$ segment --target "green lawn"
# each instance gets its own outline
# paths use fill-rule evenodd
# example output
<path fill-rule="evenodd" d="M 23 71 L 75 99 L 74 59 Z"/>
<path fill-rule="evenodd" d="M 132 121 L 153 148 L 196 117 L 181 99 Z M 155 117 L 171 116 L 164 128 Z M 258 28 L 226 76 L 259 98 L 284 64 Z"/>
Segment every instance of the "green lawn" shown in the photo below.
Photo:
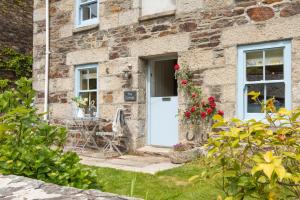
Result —
<path fill-rule="evenodd" d="M 95 168 L 101 185 L 102 185 L 102 191 L 131 196 L 132 193 L 134 197 L 139 197 L 144 199 L 153 200 L 211 200 L 216 200 L 218 195 L 223 193 L 217 189 L 215 180 L 205 180 L 194 183 L 189 182 L 190 178 L 196 175 L 200 175 L 203 170 L 199 161 L 181 167 L 161 172 L 155 175 L 152 175 L 140 173 L 136 173 L 119 170 L 104 168 Z"/>

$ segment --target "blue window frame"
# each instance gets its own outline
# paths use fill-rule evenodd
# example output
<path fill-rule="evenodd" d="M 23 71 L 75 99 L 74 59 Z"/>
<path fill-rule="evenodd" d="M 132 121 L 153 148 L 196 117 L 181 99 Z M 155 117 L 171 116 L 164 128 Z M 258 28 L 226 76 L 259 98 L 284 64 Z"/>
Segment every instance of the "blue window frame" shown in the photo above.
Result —
<path fill-rule="evenodd" d="M 99 14 L 99 5 L 98 0 L 76 0 L 76 24 L 78 27 L 83 26 L 95 24 L 99 22 L 98 18 Z"/>
<path fill-rule="evenodd" d="M 238 49 L 238 92 L 237 96 L 238 110 L 238 117 L 242 119 L 255 119 L 259 120 L 265 118 L 265 113 L 262 112 L 260 105 L 252 101 L 250 97 L 247 94 L 251 91 L 258 91 L 262 94 L 258 97 L 261 101 L 265 101 L 270 98 L 275 97 L 275 105 L 277 108 L 284 107 L 291 110 L 291 41 L 277 41 L 279 42 L 274 42 L 259 44 L 239 46 Z"/>
<path fill-rule="evenodd" d="M 85 65 L 81 65 L 76 67 L 75 70 L 75 96 L 80 97 L 87 101 L 87 109 L 85 110 L 85 114 L 91 114 L 94 116 L 98 116 L 98 87 L 99 89 L 98 82 L 98 65 L 96 64 L 89 64 Z"/>

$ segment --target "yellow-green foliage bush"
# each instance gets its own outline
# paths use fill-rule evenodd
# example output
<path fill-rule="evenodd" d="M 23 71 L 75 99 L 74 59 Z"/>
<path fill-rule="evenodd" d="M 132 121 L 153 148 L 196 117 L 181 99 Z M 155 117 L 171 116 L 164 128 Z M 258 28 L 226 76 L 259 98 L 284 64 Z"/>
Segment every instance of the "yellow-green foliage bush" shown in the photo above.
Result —
<path fill-rule="evenodd" d="M 267 113 L 265 120 L 258 121 L 256 120 L 243 121 L 236 119 L 226 120 L 218 114 L 213 119 L 217 121 L 212 128 L 218 128 L 222 130 L 211 133 L 207 146 L 209 150 L 208 156 L 212 167 L 218 168 L 218 172 L 222 178 L 221 185 L 226 195 L 226 200 L 244 199 L 250 197 L 257 199 L 300 199 L 300 122 L 299 118 L 300 114 L 300 109 L 289 111 L 284 108 L 276 109 L 273 103 L 275 99 L 271 99 L 266 102 L 260 102 L 257 98 L 260 93 L 250 92 L 251 98 L 262 104 L 262 109 Z M 282 192 L 287 190 L 291 192 Z"/>

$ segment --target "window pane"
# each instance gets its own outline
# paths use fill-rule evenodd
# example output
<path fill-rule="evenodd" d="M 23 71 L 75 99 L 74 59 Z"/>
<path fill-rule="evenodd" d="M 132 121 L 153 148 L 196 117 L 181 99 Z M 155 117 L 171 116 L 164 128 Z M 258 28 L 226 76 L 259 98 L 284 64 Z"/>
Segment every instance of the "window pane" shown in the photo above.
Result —
<path fill-rule="evenodd" d="M 267 65 L 265 69 L 266 70 L 265 74 L 266 72 L 266 80 L 280 80 L 284 79 L 283 65 L 269 65 L 269 66 Z"/>
<path fill-rule="evenodd" d="M 251 96 L 247 96 L 247 112 L 250 113 L 262 113 L 261 109 L 261 105 L 260 104 L 256 102 L 251 99 Z M 260 92 L 259 100 L 262 101 L 264 101 L 264 84 L 257 84 L 253 85 L 248 85 L 247 87 L 247 91 L 248 93 L 252 91 L 259 92 Z"/>
<path fill-rule="evenodd" d="M 80 90 L 87 90 L 88 88 L 88 84 L 87 75 L 88 71 L 86 70 L 80 70 Z"/>
<path fill-rule="evenodd" d="M 265 61 L 266 65 L 283 65 L 283 48 L 276 48 L 274 49 L 266 50 L 265 53 L 265 59 L 266 59 Z"/>
<path fill-rule="evenodd" d="M 97 89 L 97 70 L 96 68 L 92 68 L 90 69 L 89 70 L 89 88 L 90 90 Z"/>
<path fill-rule="evenodd" d="M 267 96 L 266 98 L 269 99 L 274 97 L 275 99 L 275 105 L 277 109 L 282 108 L 280 107 L 285 107 L 285 84 L 283 83 L 272 83 L 270 84 L 266 84 Z"/>
<path fill-rule="evenodd" d="M 85 100 L 87 100 L 87 104 L 85 108 L 85 112 L 86 114 L 90 114 L 95 115 L 95 114 L 97 111 L 97 92 L 82 92 L 78 95 L 80 96 Z"/>
<path fill-rule="evenodd" d="M 246 70 L 247 76 L 246 74 L 247 81 L 258 81 L 263 80 L 263 67 L 248 67 Z"/>
<path fill-rule="evenodd" d="M 96 18 L 97 16 L 97 3 L 92 3 L 94 4 L 90 4 L 91 12 L 91 18 Z"/>
<path fill-rule="evenodd" d="M 89 82 L 89 89 L 92 90 L 97 89 L 97 80 L 95 79 L 90 79 Z"/>
<path fill-rule="evenodd" d="M 246 55 L 246 65 L 247 67 L 254 66 L 263 66 L 263 51 L 256 51 L 252 52 L 247 52 Z"/>
<path fill-rule="evenodd" d="M 82 20 L 84 21 L 85 20 L 89 20 L 90 18 L 90 9 L 89 5 L 84 5 L 81 7 L 82 11 Z"/>

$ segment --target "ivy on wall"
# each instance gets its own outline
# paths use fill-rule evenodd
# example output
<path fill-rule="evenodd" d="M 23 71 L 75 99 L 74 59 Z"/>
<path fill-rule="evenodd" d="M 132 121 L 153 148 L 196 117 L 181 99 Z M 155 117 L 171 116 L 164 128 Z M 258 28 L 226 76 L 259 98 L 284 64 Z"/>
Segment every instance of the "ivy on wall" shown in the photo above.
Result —
<path fill-rule="evenodd" d="M 3 48 L 1 49 L 0 50 L 0 70 L 8 70 L 13 71 L 17 79 L 21 78 L 22 77 L 31 77 L 32 75 L 32 64 L 33 60 L 31 55 L 27 55 L 19 53 L 13 49 L 9 48 Z"/>

